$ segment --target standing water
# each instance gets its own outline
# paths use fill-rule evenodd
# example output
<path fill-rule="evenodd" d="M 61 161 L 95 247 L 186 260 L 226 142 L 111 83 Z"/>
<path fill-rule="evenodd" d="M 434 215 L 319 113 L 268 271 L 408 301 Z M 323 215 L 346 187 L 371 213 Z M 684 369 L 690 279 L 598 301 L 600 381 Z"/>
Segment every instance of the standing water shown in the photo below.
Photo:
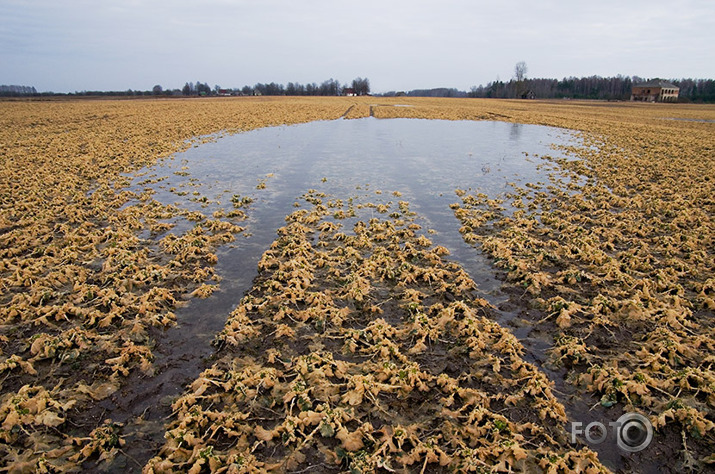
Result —
<path fill-rule="evenodd" d="M 502 198 L 513 189 L 512 184 L 547 183 L 551 165 L 540 157 L 548 155 L 557 158 L 562 156 L 553 146 L 575 142 L 574 132 L 550 127 L 499 122 L 364 118 L 356 120 L 321 121 L 298 125 L 266 128 L 230 136 L 192 148 L 152 168 L 151 172 L 166 179 L 154 185 L 156 200 L 209 215 L 218 209 L 233 210 L 231 199 L 249 197 L 252 201 L 247 212 L 249 219 L 240 224 L 248 228 L 246 236 L 221 249 L 216 270 L 223 277 L 221 294 L 194 305 L 223 307 L 214 320 L 205 320 L 206 331 L 192 336 L 208 340 L 223 326 L 227 314 L 249 287 L 257 272 L 256 262 L 276 237 L 275 231 L 284 224 L 284 218 L 295 210 L 294 204 L 308 189 L 316 189 L 335 199 L 363 198 L 378 204 L 408 200 L 411 209 L 419 215 L 424 228 L 436 231 L 431 240 L 448 248 L 452 258 L 462 264 L 487 295 L 498 292 L 499 282 L 495 280 L 490 265 L 468 245 L 464 243 L 458 231 L 460 225 L 448 205 L 461 200 L 455 195 L 456 188 L 486 194 L 492 199 Z M 174 230 L 185 230 L 185 222 Z M 211 300 L 225 300 L 225 306 Z"/>
<path fill-rule="evenodd" d="M 542 156 L 562 157 L 553 145 L 575 144 L 573 132 L 549 127 L 498 122 L 367 118 L 355 120 L 337 120 L 268 128 L 228 136 L 178 154 L 141 173 L 142 180 L 148 175 L 166 179 L 151 185 L 157 201 L 210 215 L 216 210 L 232 211 L 234 201 L 249 197 L 252 201 L 246 210 L 249 219 L 240 223 L 247 231 L 234 242 L 219 248 L 216 273 L 222 277 L 220 290 L 205 300 L 194 299 L 177 311 L 178 324 L 159 341 L 155 351 L 157 375 L 133 389 L 116 405 L 107 407 L 109 417 L 130 423 L 142 414 L 142 426 L 132 428 L 142 434 L 138 439 L 129 439 L 125 451 L 142 465 L 162 443 L 164 417 L 170 413 L 169 401 L 180 393 L 207 366 L 205 361 L 213 352 L 210 344 L 257 275 L 257 263 L 303 194 L 312 188 L 327 194 L 329 198 L 390 205 L 395 210 L 399 200 L 408 201 L 424 230 L 430 229 L 430 240 L 451 250 L 450 256 L 468 272 L 488 301 L 497 306 L 506 299 L 489 261 L 461 238 L 459 222 L 448 205 L 459 201 L 454 190 L 462 189 L 497 199 L 514 190 L 512 184 L 547 183 L 551 166 Z M 172 232 L 182 231 L 194 224 L 183 220 Z M 360 217 L 369 219 L 373 208 L 362 209 Z M 515 314 L 503 313 L 501 323 L 507 323 Z M 136 184 L 133 190 L 142 191 L 148 186 Z"/>

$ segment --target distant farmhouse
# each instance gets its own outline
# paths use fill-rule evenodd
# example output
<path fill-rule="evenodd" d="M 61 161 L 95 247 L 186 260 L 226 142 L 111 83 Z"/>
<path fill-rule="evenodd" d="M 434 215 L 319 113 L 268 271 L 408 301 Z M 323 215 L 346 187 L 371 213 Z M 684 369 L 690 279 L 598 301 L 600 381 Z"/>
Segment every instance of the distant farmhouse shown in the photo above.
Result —
<path fill-rule="evenodd" d="M 671 83 L 661 80 L 653 80 L 647 82 L 635 85 L 632 88 L 631 101 L 660 102 L 672 102 L 677 101 L 679 93 L 679 88 Z"/>

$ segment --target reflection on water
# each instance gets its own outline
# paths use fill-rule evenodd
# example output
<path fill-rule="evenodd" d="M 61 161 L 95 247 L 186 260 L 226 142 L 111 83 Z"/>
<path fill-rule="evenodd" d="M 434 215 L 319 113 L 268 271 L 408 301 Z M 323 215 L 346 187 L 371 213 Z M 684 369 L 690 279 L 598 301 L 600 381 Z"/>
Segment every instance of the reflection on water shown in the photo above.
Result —
<path fill-rule="evenodd" d="M 547 164 L 539 156 L 561 156 L 550 146 L 576 140 L 569 131 L 548 127 L 500 122 L 365 118 L 356 120 L 337 120 L 261 129 L 227 137 L 191 149 L 164 162 L 153 170 L 158 176 L 169 176 L 167 180 L 155 185 L 157 200 L 210 214 L 218 209 L 231 209 L 233 196 L 248 196 L 254 199 L 249 211 L 249 220 L 241 225 L 247 226 L 250 236 L 220 250 L 217 270 L 224 278 L 221 292 L 211 301 L 199 302 L 202 307 L 218 313 L 206 320 L 201 336 L 209 337 L 221 328 L 227 314 L 249 287 L 256 272 L 256 262 L 274 239 L 276 230 L 293 210 L 296 199 L 309 189 L 316 189 L 339 199 L 359 198 L 363 201 L 397 205 L 398 200 L 410 201 L 410 209 L 419 215 L 424 228 L 436 230 L 436 234 L 429 236 L 435 243 L 450 248 L 452 258 L 460 262 L 489 297 L 495 298 L 499 285 L 485 259 L 462 241 L 450 204 L 459 200 L 453 192 L 458 188 L 483 193 L 496 198 L 511 190 L 510 183 L 547 182 Z"/>
<path fill-rule="evenodd" d="M 517 123 L 513 123 L 511 124 L 510 135 L 510 139 L 513 140 L 518 140 L 520 136 L 522 130 L 523 124 Z"/>
<path fill-rule="evenodd" d="M 513 189 L 510 184 L 547 182 L 549 165 L 541 156 L 562 156 L 549 145 L 574 142 L 571 132 L 548 127 L 497 122 L 450 121 L 368 118 L 356 120 L 340 120 L 261 129 L 222 138 L 178 154 L 139 174 L 134 190 L 154 189 L 156 200 L 210 216 L 215 210 L 233 210 L 232 200 L 254 199 L 246 210 L 249 219 L 239 223 L 248 229 L 235 241 L 219 249 L 216 271 L 222 278 L 220 290 L 205 300 L 194 299 L 176 311 L 178 325 L 164 334 L 155 347 L 157 375 L 125 390 L 123 399 L 105 407 L 108 417 L 126 424 L 129 435 L 125 451 L 139 465 L 150 458 L 163 441 L 163 419 L 170 414 L 170 406 L 166 401 L 180 394 L 198 375 L 213 352 L 209 342 L 222 329 L 229 314 L 250 287 L 257 273 L 257 263 L 302 195 L 312 188 L 327 194 L 329 198 L 354 203 L 358 217 L 344 220 L 343 232 L 349 232 L 355 220 L 379 215 L 374 207 L 357 208 L 359 202 L 390 205 L 389 213 L 397 209 L 399 200 L 407 201 L 432 242 L 450 249 L 450 258 L 460 263 L 478 285 L 484 297 L 496 306 L 506 299 L 499 291 L 500 285 L 488 260 L 460 238 L 459 223 L 448 205 L 459 201 L 455 189 L 472 190 L 496 199 Z M 180 232 L 196 224 L 180 218 L 172 232 Z M 508 322 L 515 315 L 502 312 L 501 323 Z M 140 183 L 148 177 L 160 180 L 151 184 Z"/>

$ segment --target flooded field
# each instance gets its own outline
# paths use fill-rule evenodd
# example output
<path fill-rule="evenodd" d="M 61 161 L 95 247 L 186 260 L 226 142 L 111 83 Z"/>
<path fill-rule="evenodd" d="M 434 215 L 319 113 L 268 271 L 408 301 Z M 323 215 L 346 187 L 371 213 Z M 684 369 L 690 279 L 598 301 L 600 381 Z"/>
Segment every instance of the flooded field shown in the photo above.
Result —
<path fill-rule="evenodd" d="M 500 205 L 510 212 L 515 211 L 507 197 L 518 184 L 532 183 L 545 186 L 558 168 L 552 161 L 565 155 L 556 146 L 578 143 L 572 133 L 562 129 L 498 122 L 482 122 L 396 119 L 381 120 L 369 119 L 342 120 L 264 129 L 230 136 L 190 149 L 138 174 L 134 182 L 158 181 L 150 185 L 133 185 L 127 188 L 140 194 L 151 189 L 154 199 L 166 205 L 173 204 L 186 210 L 210 214 L 243 209 L 242 226 L 246 227 L 244 238 L 220 248 L 221 256 L 216 268 L 226 281 L 221 286 L 224 291 L 236 284 L 245 290 L 250 283 L 242 276 L 256 270 L 255 264 L 274 239 L 276 229 L 284 224 L 284 218 L 293 211 L 298 198 L 310 189 L 317 189 L 343 201 L 354 200 L 390 206 L 401 200 L 409 201 L 422 226 L 433 231 L 433 240 L 457 255 L 463 265 L 472 266 L 479 256 L 462 238 L 458 231 L 460 226 L 449 206 L 458 200 L 455 190 L 480 192 L 501 201 Z M 179 218 L 170 221 L 177 226 L 169 232 L 181 232 L 194 225 L 191 221 Z M 489 279 L 494 272 L 485 265 L 476 280 Z M 487 291 L 494 290 L 499 283 L 486 282 Z M 369 210 L 373 217 L 381 213 L 373 205 Z M 252 260 L 246 268 L 241 265 L 247 259 Z"/>
<path fill-rule="evenodd" d="M 162 472 L 581 471 L 704 471 L 713 461 L 713 371 L 713 141 L 711 108 L 655 107 L 578 103 L 412 100 L 390 103 L 328 99 L 234 100 L 2 104 L 8 125 L 0 138 L 4 144 L 2 193 L 1 340 L 0 454 L 11 472 L 92 470 Z M 605 427 L 602 440 L 582 430 L 588 425 Z"/>
<path fill-rule="evenodd" d="M 277 236 L 276 232 L 309 190 L 319 190 L 335 208 L 350 203 L 350 213 L 335 218 L 350 236 L 353 224 L 387 215 L 405 201 L 415 213 L 414 220 L 434 243 L 449 250 L 449 260 L 457 261 L 477 284 L 477 294 L 497 307 L 508 299 L 488 259 L 464 241 L 450 205 L 459 200 L 454 190 L 467 190 L 487 194 L 510 213 L 516 210 L 507 199 L 516 185 L 529 182 L 544 185 L 557 173 L 553 160 L 563 156 L 556 146 L 578 143 L 572 132 L 556 128 L 498 122 L 482 122 L 368 118 L 352 120 L 323 121 L 285 127 L 268 128 L 221 138 L 188 150 L 138 173 L 129 189 L 139 194 L 152 190 L 154 200 L 192 212 L 228 214 L 240 208 L 242 232 L 237 240 L 217 249 L 216 273 L 221 279 L 220 288 L 205 300 L 195 300 L 177 311 L 178 326 L 167 334 L 166 345 L 155 352 L 169 368 L 170 376 L 161 377 L 160 388 L 156 383 L 136 388 L 130 398 L 134 416 L 154 410 L 153 418 L 167 415 L 167 410 L 152 409 L 164 398 L 181 393 L 205 365 L 203 358 L 212 354 L 211 342 L 224 326 L 228 315 L 250 288 L 258 272 L 258 261 Z M 167 221 L 176 226 L 168 232 L 183 232 L 197 224 L 180 217 Z M 513 320 L 516 313 L 508 311 L 494 313 L 503 325 Z M 120 410 L 111 417 L 123 422 Z M 163 439 L 163 426 L 155 433 Z M 146 444 L 138 448 L 146 453 Z"/>

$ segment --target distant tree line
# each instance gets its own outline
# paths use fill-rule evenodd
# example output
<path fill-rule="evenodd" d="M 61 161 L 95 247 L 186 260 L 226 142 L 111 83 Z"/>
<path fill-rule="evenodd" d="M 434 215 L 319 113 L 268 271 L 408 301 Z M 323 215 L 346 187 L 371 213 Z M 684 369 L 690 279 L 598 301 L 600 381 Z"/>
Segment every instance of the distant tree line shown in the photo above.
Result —
<path fill-rule="evenodd" d="M 456 97 L 461 98 L 468 97 L 468 93 L 464 91 L 461 91 L 455 88 L 450 88 L 440 87 L 442 88 L 422 89 L 416 89 L 408 91 L 390 91 L 376 95 L 384 97 L 398 97 L 402 96 L 415 97 Z"/>
<path fill-rule="evenodd" d="M 551 79 L 524 79 L 520 81 L 513 79 L 507 82 L 497 81 L 491 82 L 484 86 L 476 86 L 471 88 L 467 96 L 482 98 L 529 98 L 550 99 L 557 98 L 611 100 L 629 100 L 632 86 L 647 81 L 637 76 L 628 77 L 619 75 L 615 77 L 606 77 L 594 76 L 578 78 L 570 77 L 561 80 Z M 681 79 L 668 81 L 680 88 L 679 95 L 679 100 L 683 102 L 715 102 L 715 79 Z"/>
<path fill-rule="evenodd" d="M 212 90 L 207 83 L 195 82 L 187 82 L 181 90 L 181 95 L 188 96 L 233 95 L 249 96 L 254 95 L 279 96 L 283 95 L 294 96 L 338 96 L 353 92 L 357 95 L 367 95 L 370 91 L 369 80 L 358 77 L 352 81 L 351 85 L 345 84 L 341 85 L 339 81 L 331 78 L 319 84 L 315 83 L 302 84 L 297 82 L 290 82 L 285 85 L 273 82 L 269 83 L 258 83 L 252 86 L 246 85 L 241 88 L 223 88 L 216 84 Z M 160 85 L 156 85 L 153 89 L 153 95 L 177 95 L 176 91 L 164 91 Z"/>
<path fill-rule="evenodd" d="M 36 87 L 13 85 L 0 85 L 0 96 L 19 96 L 36 95 L 38 94 L 35 88 Z"/>
<path fill-rule="evenodd" d="M 634 83 L 645 82 L 636 77 L 632 78 L 621 76 L 606 78 L 597 76 L 579 78 L 571 77 L 560 80 L 552 79 L 523 79 L 519 81 L 515 79 L 505 82 L 499 80 L 489 83 L 485 86 L 478 86 L 472 87 L 468 97 L 489 98 L 525 98 L 529 97 L 545 99 L 560 98 L 614 100 L 626 100 L 630 98 L 631 88 Z"/>
<path fill-rule="evenodd" d="M 682 80 L 672 82 L 680 88 L 679 95 L 693 102 L 704 103 L 715 103 L 715 80 L 711 79 L 682 79 Z"/>
<path fill-rule="evenodd" d="M 202 83 L 197 81 L 196 83 L 191 82 L 187 82 L 182 89 L 182 94 L 187 96 L 192 95 L 198 95 L 203 96 L 210 95 L 212 91 L 208 83 Z M 156 89 L 157 85 L 153 88 Z M 161 87 L 160 85 L 157 87 Z"/>
<path fill-rule="evenodd" d="M 387 96 L 447 97 L 497 98 L 578 99 L 617 100 L 629 100 L 632 86 L 647 80 L 637 76 L 629 77 L 619 75 L 615 77 L 605 77 L 595 76 L 578 78 L 570 77 L 561 80 L 553 79 L 527 79 L 522 76 L 521 80 L 515 78 L 506 82 L 497 80 L 486 85 L 475 86 L 468 92 L 450 88 L 417 89 L 406 92 L 388 92 L 380 95 Z M 680 88 L 678 100 L 682 102 L 715 103 L 715 79 L 681 79 L 668 81 Z"/>
<path fill-rule="evenodd" d="M 252 86 L 247 85 L 241 88 L 224 88 L 216 84 L 212 89 L 206 82 L 188 82 L 180 89 L 166 89 L 159 84 L 153 86 L 152 90 L 142 91 L 129 89 L 125 91 L 83 91 L 65 94 L 49 92 L 38 93 L 34 87 L 0 85 L 0 96 L 157 96 L 206 96 L 229 95 L 285 95 L 308 96 L 336 96 L 349 94 L 362 95 L 368 95 L 370 91 L 369 79 L 358 77 L 349 84 L 342 84 L 337 80 L 331 78 L 319 84 L 315 83 L 304 84 L 290 82 L 286 85 L 274 83 L 258 83 Z"/>
<path fill-rule="evenodd" d="M 352 81 L 351 85 L 345 84 L 341 85 L 339 81 L 331 78 L 319 84 L 315 83 L 303 84 L 296 82 L 290 82 L 286 85 L 274 83 L 258 83 L 253 86 L 245 86 L 240 89 L 233 89 L 232 92 L 238 95 L 264 95 L 275 96 L 279 95 L 298 96 L 337 96 L 350 94 L 361 95 L 368 95 L 370 91 L 369 79 L 358 77 Z"/>
<path fill-rule="evenodd" d="M 177 89 L 173 90 L 161 90 L 157 94 L 154 90 L 150 91 L 142 91 L 129 89 L 125 91 L 78 91 L 70 93 L 42 92 L 37 92 L 34 87 L 22 86 L 8 86 L 0 85 L 0 97 L 33 97 L 76 96 L 104 96 L 108 97 L 115 96 L 140 96 L 163 95 L 181 95 L 181 90 Z M 9 88 L 16 88 L 10 92 Z"/>
<path fill-rule="evenodd" d="M 432 89 L 419 89 L 410 91 L 404 94 L 408 96 L 421 97 L 467 97 L 467 93 L 463 91 L 460 91 L 455 88 L 434 88 Z"/>
<path fill-rule="evenodd" d="M 269 83 L 258 83 L 253 86 L 245 86 L 239 91 L 243 95 L 265 95 L 274 96 L 279 95 L 302 96 L 334 96 L 341 95 L 343 89 L 347 88 L 347 85 L 341 85 L 340 82 L 331 78 L 319 84 L 315 83 L 302 84 L 298 82 L 289 82 L 285 85 L 273 82 Z"/>
<path fill-rule="evenodd" d="M 444 97 L 570 99 L 629 100 L 632 86 L 647 80 L 637 76 L 624 76 L 606 77 L 594 76 L 578 78 L 570 77 L 561 80 L 540 78 L 530 79 L 525 77 L 526 65 L 520 62 L 515 69 L 515 77 L 507 82 L 497 80 L 486 85 L 475 86 L 468 92 L 450 88 L 417 89 L 406 92 L 391 91 L 380 95 L 387 96 Z M 290 82 L 286 85 L 274 83 L 258 83 L 252 86 L 247 85 L 241 88 L 224 89 L 217 85 L 212 88 L 205 82 L 186 82 L 182 89 L 165 89 L 158 84 L 148 91 L 129 90 L 123 91 L 85 91 L 63 94 L 48 92 L 38 93 L 34 87 L 13 85 L 0 85 L 0 97 L 45 96 L 65 95 L 72 96 L 205 96 L 228 95 L 282 95 L 311 96 L 366 95 L 370 93 L 370 84 L 367 78 L 358 77 L 349 84 L 343 84 L 332 78 L 319 84 L 315 83 L 304 84 Z M 715 103 L 715 79 L 681 79 L 669 81 L 680 88 L 679 102 Z"/>

